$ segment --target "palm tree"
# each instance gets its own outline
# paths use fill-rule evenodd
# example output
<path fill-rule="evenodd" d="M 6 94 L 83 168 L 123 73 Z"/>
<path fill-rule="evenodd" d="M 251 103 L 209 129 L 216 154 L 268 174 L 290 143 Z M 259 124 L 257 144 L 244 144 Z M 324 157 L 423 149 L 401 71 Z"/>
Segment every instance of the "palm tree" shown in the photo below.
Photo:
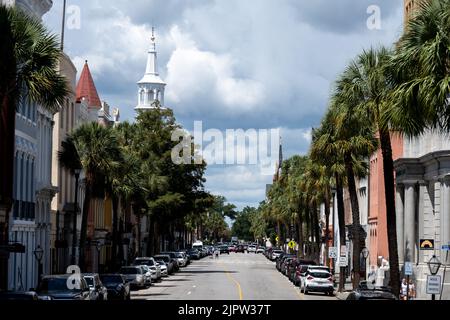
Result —
<path fill-rule="evenodd" d="M 383 47 L 377 50 L 371 49 L 363 52 L 347 67 L 345 79 L 339 82 L 340 98 L 351 105 L 357 105 L 360 110 L 361 114 L 366 114 L 369 122 L 374 124 L 379 136 L 379 141 L 382 153 L 383 161 L 383 169 L 385 188 L 386 214 L 389 251 L 390 272 L 391 284 L 393 291 L 398 294 L 400 291 L 400 276 L 397 241 L 396 227 L 394 170 L 391 140 L 391 125 L 389 113 L 391 109 L 390 104 L 392 92 L 392 87 L 389 81 L 392 78 L 387 67 L 391 62 L 392 53 L 387 49 Z"/>
<path fill-rule="evenodd" d="M 337 121 L 338 117 L 337 108 L 330 106 L 322 121 L 320 128 L 316 130 L 310 152 L 313 161 L 323 161 L 327 158 L 327 167 L 333 177 L 334 177 L 336 189 L 338 226 L 339 228 L 339 239 L 341 244 L 346 243 L 344 202 L 343 191 L 345 179 L 345 171 L 344 160 L 340 148 L 336 130 L 338 123 Z M 345 284 L 345 276 L 346 272 L 345 267 L 341 267 L 340 270 L 339 292 L 343 292 Z"/>
<path fill-rule="evenodd" d="M 370 156 L 376 150 L 378 146 L 374 131 L 367 117 L 367 113 L 363 112 L 354 105 L 350 101 L 343 99 L 341 104 L 336 104 L 338 107 L 337 127 L 338 147 L 343 156 L 346 173 L 347 183 L 351 201 L 352 215 L 353 226 L 350 233 L 353 238 L 353 266 L 354 278 L 353 287 L 355 288 L 359 285 L 360 275 L 360 254 L 365 242 L 365 235 L 360 223 L 360 213 L 355 178 L 359 178 L 367 176 L 368 170 L 368 165 L 367 160 Z M 351 81 L 351 79 L 346 79 L 346 72 L 340 81 Z M 339 94 L 341 93 L 336 93 L 336 100 L 340 99 Z"/>
<path fill-rule="evenodd" d="M 121 159 L 117 138 L 111 128 L 104 127 L 95 122 L 91 122 L 83 125 L 73 132 L 66 141 L 67 144 L 74 144 L 69 148 L 64 148 L 59 155 L 61 161 L 68 159 L 74 155 L 66 154 L 67 151 L 76 150 L 76 154 L 79 159 L 84 172 L 85 196 L 83 205 L 82 220 L 80 233 L 79 254 L 79 264 L 83 271 L 85 267 L 85 254 L 84 249 L 86 244 L 87 234 L 87 222 L 90 210 L 91 199 L 93 198 L 94 191 L 94 185 L 101 185 L 105 183 L 105 178 L 108 173 L 116 169 Z M 69 168 L 69 163 L 64 165 Z"/>
<path fill-rule="evenodd" d="M 449 76 L 450 72 L 450 40 L 448 36 L 450 32 L 450 0 L 430 0 L 420 2 L 420 9 L 414 17 L 407 24 L 406 31 L 398 43 L 396 51 L 391 62 L 388 66 L 390 78 L 395 88 L 391 104 L 385 114 L 386 122 L 389 121 L 394 130 L 398 130 L 409 136 L 418 136 L 429 128 L 450 131 L 450 114 L 448 106 L 448 98 L 450 94 Z"/>
<path fill-rule="evenodd" d="M 67 95 L 68 91 L 65 79 L 56 72 L 60 53 L 59 46 L 55 36 L 49 33 L 41 22 L 27 16 L 21 11 L 4 5 L 0 5 L 0 132 L 0 211 L 6 212 L 6 222 L 13 203 L 13 171 L 15 124 L 16 111 L 20 103 L 26 100 L 36 103 L 49 110 L 54 111 L 61 105 Z M 7 264 L 7 259 L 1 259 L 0 270 L 0 288 L 5 287 Z M 0 230 L 0 245 L 8 243 L 8 236 L 7 223 Z"/>

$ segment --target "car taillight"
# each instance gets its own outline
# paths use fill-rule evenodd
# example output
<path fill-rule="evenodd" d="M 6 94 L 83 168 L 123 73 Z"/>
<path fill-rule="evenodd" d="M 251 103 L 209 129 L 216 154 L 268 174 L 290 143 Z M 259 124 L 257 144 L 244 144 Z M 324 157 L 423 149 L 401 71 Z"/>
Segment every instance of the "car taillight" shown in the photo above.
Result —
<path fill-rule="evenodd" d="M 307 280 L 314 280 L 314 277 L 310 276 L 309 277 L 308 275 Z"/>

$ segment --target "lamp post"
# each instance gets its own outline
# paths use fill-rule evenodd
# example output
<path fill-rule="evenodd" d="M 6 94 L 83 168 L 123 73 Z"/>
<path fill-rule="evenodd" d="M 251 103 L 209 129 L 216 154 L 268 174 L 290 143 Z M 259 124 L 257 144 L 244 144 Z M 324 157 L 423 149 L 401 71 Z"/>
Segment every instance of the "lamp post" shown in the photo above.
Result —
<path fill-rule="evenodd" d="M 364 279 L 367 280 L 367 264 L 366 264 L 368 256 L 369 256 L 369 250 L 365 247 L 361 250 L 361 254 L 364 259 L 364 269 L 365 273 L 364 275 Z"/>
<path fill-rule="evenodd" d="M 38 287 L 39 285 L 41 280 L 42 270 L 42 262 L 44 250 L 39 246 L 33 252 L 36 259 L 38 263 Z"/>
<path fill-rule="evenodd" d="M 433 255 L 433 257 L 427 262 L 431 275 L 435 275 L 438 273 L 441 266 L 441 262 L 440 261 L 436 256 L 437 255 Z M 432 300 L 435 300 L 435 294 L 432 294 Z"/>
<path fill-rule="evenodd" d="M 74 170 L 75 182 L 75 197 L 74 202 L 73 229 L 72 250 L 71 264 L 76 266 L 76 253 L 77 233 L 77 225 L 78 205 L 78 190 L 79 178 L 81 171 L 80 169 L 76 169 Z"/>
<path fill-rule="evenodd" d="M 336 214 L 335 209 L 335 196 L 337 191 L 335 187 L 333 187 L 331 188 L 332 200 L 332 209 L 333 215 L 332 219 L 333 237 L 332 235 L 333 248 L 336 248 L 336 242 L 335 237 L 336 239 L 335 222 L 335 218 Z M 336 263 L 335 259 L 332 259 L 333 263 L 333 274 L 335 274 L 336 264 Z"/>

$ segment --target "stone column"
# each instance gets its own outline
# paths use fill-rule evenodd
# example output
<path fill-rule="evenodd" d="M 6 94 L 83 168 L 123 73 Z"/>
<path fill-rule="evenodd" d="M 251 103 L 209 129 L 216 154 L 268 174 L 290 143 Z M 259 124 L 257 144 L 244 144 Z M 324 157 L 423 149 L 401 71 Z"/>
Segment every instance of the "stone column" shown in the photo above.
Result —
<path fill-rule="evenodd" d="M 405 183 L 405 190 L 404 213 L 404 249 L 404 261 L 413 262 L 415 255 L 415 219 L 415 185 L 412 183 Z"/>
<path fill-rule="evenodd" d="M 399 263 L 402 264 L 404 263 L 404 236 L 404 224 L 405 220 L 404 211 L 404 186 L 401 184 L 397 184 L 396 189 L 396 214 L 397 236 L 398 251 L 399 259 Z"/>
<path fill-rule="evenodd" d="M 429 182 L 423 181 L 419 183 L 419 199 L 418 204 L 419 202 L 418 215 L 418 239 L 425 239 L 425 218 L 425 204 L 426 198 L 429 198 L 429 195 L 427 195 L 428 191 L 427 189 L 429 185 Z M 419 247 L 418 258 L 418 263 L 423 263 L 427 262 L 424 258 L 424 251 L 421 251 Z"/>
<path fill-rule="evenodd" d="M 443 190 L 442 194 L 443 198 L 441 200 L 441 204 L 442 208 L 441 213 L 441 244 L 444 245 L 450 244 L 450 176 L 446 176 L 443 180 L 441 184 L 442 190 Z"/>

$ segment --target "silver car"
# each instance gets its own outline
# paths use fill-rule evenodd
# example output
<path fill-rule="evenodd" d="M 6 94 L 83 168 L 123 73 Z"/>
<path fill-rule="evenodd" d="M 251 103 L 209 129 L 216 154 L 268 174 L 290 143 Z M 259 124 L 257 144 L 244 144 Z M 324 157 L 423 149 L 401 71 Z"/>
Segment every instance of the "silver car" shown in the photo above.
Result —
<path fill-rule="evenodd" d="M 168 268 L 164 261 L 160 260 L 162 261 L 158 261 L 157 264 L 159 264 L 159 265 L 161 269 L 161 276 L 164 277 L 168 277 Z"/>
<path fill-rule="evenodd" d="M 139 266 L 130 266 L 128 267 L 122 267 L 120 270 L 120 274 L 124 275 L 127 281 L 130 285 L 130 287 L 137 288 L 145 288 L 146 284 L 145 283 L 145 275 L 142 268 Z"/>
<path fill-rule="evenodd" d="M 154 258 L 150 257 L 139 257 L 134 260 L 133 265 L 145 265 L 150 269 L 151 275 L 152 280 L 156 282 L 157 281 L 161 279 L 162 275 L 161 269 L 160 265 L 156 262 Z"/>

